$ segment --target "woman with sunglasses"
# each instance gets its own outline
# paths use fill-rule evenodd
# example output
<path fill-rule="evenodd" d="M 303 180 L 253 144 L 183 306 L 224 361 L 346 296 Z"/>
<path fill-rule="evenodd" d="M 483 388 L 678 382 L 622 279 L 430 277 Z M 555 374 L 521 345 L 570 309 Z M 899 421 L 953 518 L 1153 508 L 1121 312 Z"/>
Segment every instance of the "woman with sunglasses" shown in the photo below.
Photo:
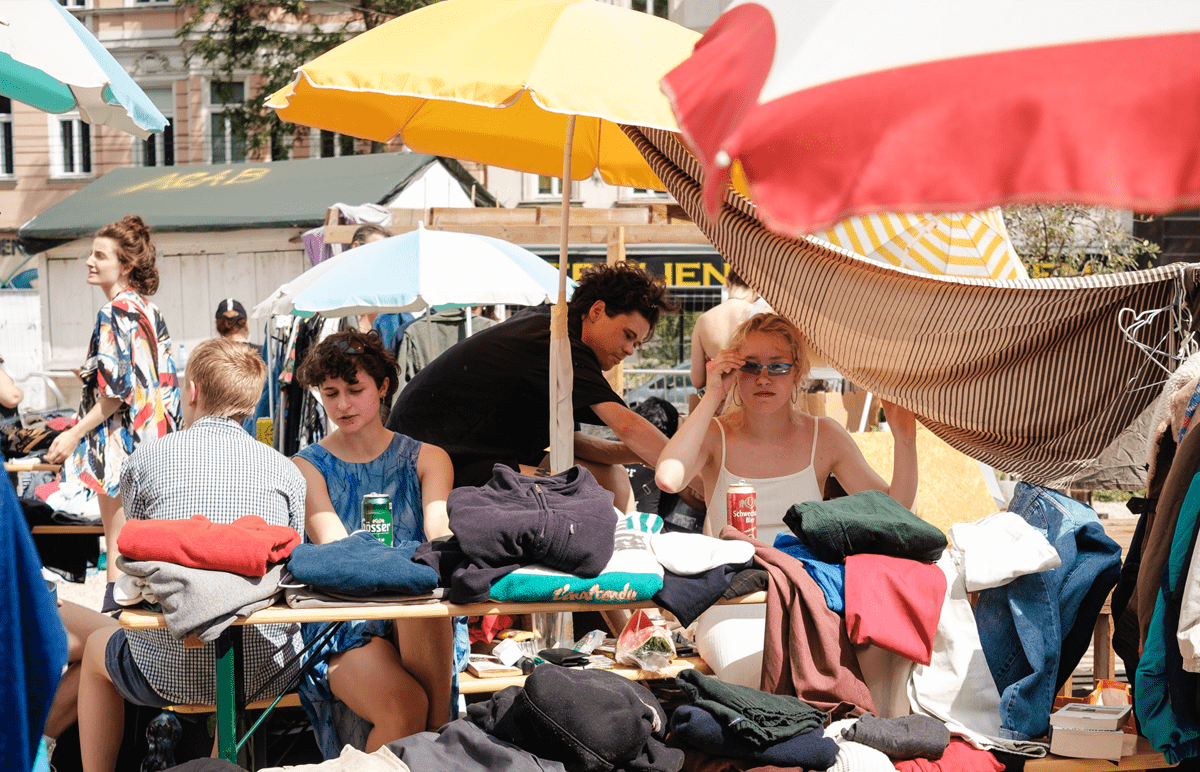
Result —
<path fill-rule="evenodd" d="M 305 539 L 319 545 L 341 539 L 361 527 L 361 501 L 365 494 L 384 493 L 390 496 L 393 516 L 393 541 L 422 541 L 450 536 L 445 499 L 452 488 L 453 470 L 448 456 L 442 449 L 386 429 L 382 424 L 397 388 L 397 364 L 377 333 L 349 330 L 332 335 L 309 351 L 296 374 L 301 384 L 319 391 L 325 414 L 338 427 L 317 444 L 303 448 L 293 460 L 307 481 Z M 312 654 L 300 692 L 325 757 L 336 757 L 346 742 L 370 753 L 388 742 L 428 729 L 436 729 L 448 720 L 452 676 L 449 664 L 440 659 L 451 646 L 451 620 L 366 621 L 345 623 L 332 639 Z M 306 643 L 319 633 L 322 625 L 304 625 Z"/>
<path fill-rule="evenodd" d="M 734 333 L 730 346 L 707 364 L 707 387 L 699 404 L 663 450 L 656 469 L 656 483 L 666 492 L 677 492 L 698 474 L 703 481 L 708 509 L 703 532 L 716 537 L 727 522 L 726 490 L 741 479 L 756 489 L 757 539 L 771 545 L 777 534 L 789 532 L 782 518 L 795 503 L 821 500 L 830 475 L 848 494 L 870 489 L 885 491 L 905 507 L 913 507 L 917 486 L 916 423 L 912 412 L 890 403 L 883 403 L 895 444 L 894 472 L 890 486 L 869 466 L 851 437 L 835 419 L 811 416 L 800 409 L 800 386 L 809 369 L 802 334 L 787 318 L 776 314 L 759 314 L 742 323 Z M 698 621 L 697 640 L 701 654 L 721 679 L 758 687 L 762 638 L 762 609 L 726 607 L 712 607 Z M 755 622 L 755 631 L 739 627 L 737 636 L 721 634 L 714 629 L 720 621 Z M 746 642 L 758 640 L 758 659 L 746 650 Z M 723 665 L 729 665 L 730 672 L 722 674 Z"/>

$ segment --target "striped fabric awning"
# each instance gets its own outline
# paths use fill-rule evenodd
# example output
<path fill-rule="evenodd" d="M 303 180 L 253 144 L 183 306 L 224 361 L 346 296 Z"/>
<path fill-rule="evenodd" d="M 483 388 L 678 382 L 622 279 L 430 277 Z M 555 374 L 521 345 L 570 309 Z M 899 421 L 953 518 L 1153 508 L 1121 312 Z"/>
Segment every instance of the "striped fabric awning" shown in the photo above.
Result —
<path fill-rule="evenodd" d="M 1113 441 L 1150 407 L 1187 336 L 1194 330 L 1198 267 L 1179 264 L 1143 271 L 1087 277 L 1008 281 L 927 276 L 871 262 L 827 244 L 783 237 L 766 230 L 749 201 L 730 189 L 715 220 L 703 216 L 701 167 L 673 133 L 623 127 L 670 191 L 731 266 L 778 311 L 793 320 L 808 337 L 816 353 L 855 384 L 913 410 L 928 429 L 965 454 L 1034 484 L 1066 489 L 1095 474 Z M 1137 319 L 1136 341 L 1160 352 L 1153 362 L 1145 351 L 1127 341 L 1121 327 Z M 1139 471 L 1149 456 L 1141 449 L 1125 451 L 1124 466 Z"/>

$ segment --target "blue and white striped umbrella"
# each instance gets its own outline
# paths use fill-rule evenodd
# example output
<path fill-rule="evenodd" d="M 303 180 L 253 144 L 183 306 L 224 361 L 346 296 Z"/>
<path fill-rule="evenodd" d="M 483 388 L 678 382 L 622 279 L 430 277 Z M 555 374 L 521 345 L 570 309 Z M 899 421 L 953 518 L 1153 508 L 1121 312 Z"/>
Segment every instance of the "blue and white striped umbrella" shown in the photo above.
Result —
<path fill-rule="evenodd" d="M 77 110 L 84 121 L 96 125 L 107 125 L 143 139 L 166 128 L 167 120 L 115 59 L 80 22 L 55 0 L 3 0 L 0 4 L 0 94 L 50 113 L 59 114 Z"/>
<path fill-rule="evenodd" d="M 535 305 L 554 300 L 558 289 L 558 270 L 536 254 L 500 239 L 472 234 L 418 228 L 414 231 L 366 244 L 338 256 L 337 261 L 294 297 L 292 313 L 305 316 L 317 313 L 332 317 L 366 313 L 415 311 L 431 307 L 438 309 L 496 304 Z"/>

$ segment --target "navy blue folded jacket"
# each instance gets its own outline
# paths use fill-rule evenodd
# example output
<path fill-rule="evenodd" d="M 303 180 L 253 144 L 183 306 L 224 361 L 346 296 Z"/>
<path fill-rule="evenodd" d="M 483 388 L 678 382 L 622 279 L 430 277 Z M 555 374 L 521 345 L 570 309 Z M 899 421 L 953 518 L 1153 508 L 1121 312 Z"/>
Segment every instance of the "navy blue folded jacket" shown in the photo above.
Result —
<path fill-rule="evenodd" d="M 670 721 L 671 732 L 675 743 L 708 753 L 753 762 L 758 765 L 801 768 L 807 770 L 825 770 L 834 764 L 840 747 L 832 738 L 828 738 L 818 729 L 760 748 L 756 747 L 727 728 L 723 728 L 714 715 L 694 705 L 683 705 L 676 708 Z"/>
<path fill-rule="evenodd" d="M 438 576 L 436 570 L 411 560 L 420 543 L 415 541 L 403 541 L 389 547 L 364 531 L 357 531 L 346 538 L 325 544 L 300 544 L 292 550 L 287 567 L 298 581 L 323 590 L 331 590 L 352 595 L 369 595 L 377 593 L 420 594 L 429 592 L 438 586 Z"/>
<path fill-rule="evenodd" d="M 613 556 L 617 517 L 611 493 L 603 489 L 588 470 L 578 465 L 556 475 L 538 478 L 523 475 L 500 463 L 494 466 L 493 478 L 484 486 L 456 488 L 448 495 L 447 506 L 450 527 L 455 535 L 451 539 L 421 548 L 415 559 L 439 572 L 453 602 L 466 603 L 487 601 L 492 584 L 518 567 L 534 563 L 585 578 L 598 576 Z"/>

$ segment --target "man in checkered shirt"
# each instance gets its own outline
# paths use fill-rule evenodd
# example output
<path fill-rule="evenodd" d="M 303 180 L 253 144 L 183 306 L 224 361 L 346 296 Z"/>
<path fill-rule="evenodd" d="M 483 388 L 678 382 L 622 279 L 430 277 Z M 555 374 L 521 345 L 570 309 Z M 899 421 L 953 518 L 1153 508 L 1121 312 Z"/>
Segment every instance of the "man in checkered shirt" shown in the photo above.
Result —
<path fill-rule="evenodd" d="M 267 372 L 259 354 L 242 344 L 218 338 L 199 343 L 189 358 L 183 386 L 183 415 L 186 429 L 143 444 L 126 461 L 121 472 L 121 492 L 127 518 L 181 520 L 201 513 L 214 523 L 228 523 L 253 513 L 272 525 L 287 525 L 304 535 L 305 481 L 289 459 L 247 434 L 239 422 L 256 408 Z M 153 707 L 192 703 L 215 704 L 215 659 L 213 642 L 189 649 L 164 630 L 124 630 L 113 622 L 87 635 L 80 677 L 78 711 L 81 748 L 86 769 L 113 770 L 123 734 L 124 699 Z M 244 693 L 249 697 L 286 666 L 303 647 L 298 625 L 273 624 L 243 627 L 243 645 L 245 656 Z M 289 679 L 281 675 L 264 696 L 274 696 Z"/>

